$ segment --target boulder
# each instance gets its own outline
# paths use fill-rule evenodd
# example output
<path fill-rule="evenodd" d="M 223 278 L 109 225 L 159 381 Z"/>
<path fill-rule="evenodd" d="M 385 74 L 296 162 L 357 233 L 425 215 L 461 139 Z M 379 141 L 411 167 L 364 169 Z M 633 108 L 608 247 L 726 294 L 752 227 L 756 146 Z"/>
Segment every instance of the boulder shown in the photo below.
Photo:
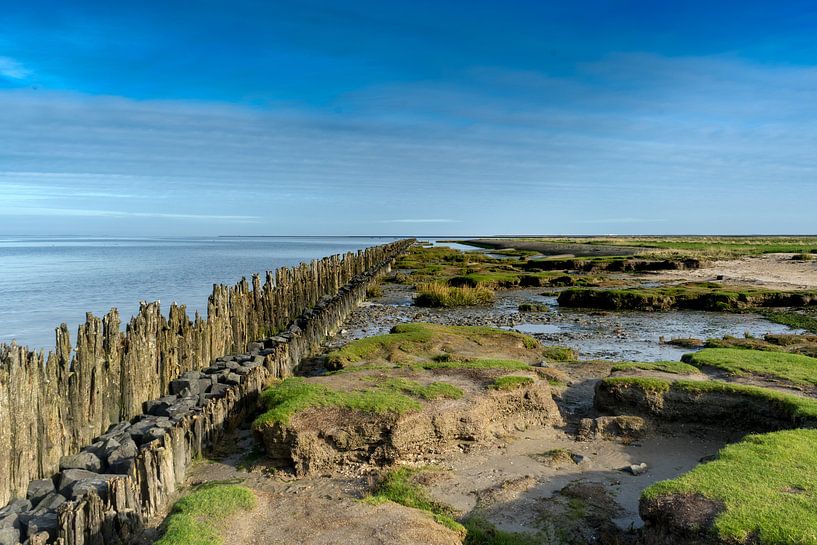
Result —
<path fill-rule="evenodd" d="M 20 528 L 19 517 L 19 513 L 15 512 L 9 512 L 0 516 L 0 529 L 7 528 Z"/>
<path fill-rule="evenodd" d="M 0 545 L 17 545 L 21 542 L 21 537 L 19 529 L 11 527 L 4 528 L 0 527 Z"/>
<path fill-rule="evenodd" d="M 171 394 L 177 395 L 189 390 L 190 394 L 197 395 L 199 392 L 199 377 L 195 378 L 181 378 L 171 381 L 169 387 Z"/>
<path fill-rule="evenodd" d="M 223 377 L 221 381 L 225 384 L 230 385 L 239 385 L 241 382 L 241 376 L 236 373 L 229 373 Z"/>
<path fill-rule="evenodd" d="M 122 474 L 129 472 L 133 459 L 138 455 L 138 448 L 136 444 L 132 439 L 128 439 L 108 455 L 107 462 L 112 473 Z"/>
<path fill-rule="evenodd" d="M 50 479 L 40 479 L 31 481 L 29 483 L 26 496 L 31 503 L 36 505 L 44 498 L 55 490 L 54 482 Z"/>
<path fill-rule="evenodd" d="M 99 474 L 80 469 L 69 469 L 61 472 L 59 477 L 58 492 L 65 497 L 71 497 L 73 488 L 76 483 L 83 480 L 99 478 Z"/>
<path fill-rule="evenodd" d="M 42 532 L 47 532 L 49 539 L 53 540 L 56 539 L 59 525 L 58 518 L 56 512 L 46 512 L 30 519 L 27 526 L 27 536 L 33 536 Z"/>
<path fill-rule="evenodd" d="M 55 492 L 51 492 L 40 501 L 36 506 L 33 512 L 35 515 L 43 513 L 47 511 L 54 511 L 61 505 L 66 502 L 66 498 L 63 496 Z"/>
<path fill-rule="evenodd" d="M 78 469 L 97 472 L 101 471 L 102 467 L 101 461 L 96 455 L 89 451 L 83 451 L 74 455 L 63 457 L 60 461 L 60 470 Z"/>

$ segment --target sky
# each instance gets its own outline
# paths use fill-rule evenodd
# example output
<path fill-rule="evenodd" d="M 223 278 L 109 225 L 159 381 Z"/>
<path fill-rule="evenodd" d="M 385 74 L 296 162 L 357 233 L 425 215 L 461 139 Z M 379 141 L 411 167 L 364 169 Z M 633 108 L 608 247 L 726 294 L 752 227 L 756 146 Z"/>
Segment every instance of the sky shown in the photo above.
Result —
<path fill-rule="evenodd" d="M 579 2 L 492 0 L 444 1 L 215 0 L 144 2 L 0 0 L 0 235 L 286 235 L 729 234 L 817 234 L 817 3 L 806 1 L 585 1 Z"/>

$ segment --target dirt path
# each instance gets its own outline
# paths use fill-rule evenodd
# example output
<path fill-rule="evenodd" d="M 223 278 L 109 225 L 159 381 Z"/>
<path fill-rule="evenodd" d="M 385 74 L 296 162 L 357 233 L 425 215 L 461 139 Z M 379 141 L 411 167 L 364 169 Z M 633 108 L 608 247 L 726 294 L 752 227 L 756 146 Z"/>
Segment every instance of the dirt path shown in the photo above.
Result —
<path fill-rule="evenodd" d="M 792 259 L 792 254 L 770 254 L 762 256 L 742 258 L 734 260 L 716 261 L 706 267 L 696 270 L 670 271 L 649 275 L 650 279 L 661 281 L 679 281 L 683 280 L 706 281 L 714 281 L 721 277 L 724 283 L 764 287 L 782 290 L 812 289 L 817 287 L 817 261 L 797 261 Z"/>

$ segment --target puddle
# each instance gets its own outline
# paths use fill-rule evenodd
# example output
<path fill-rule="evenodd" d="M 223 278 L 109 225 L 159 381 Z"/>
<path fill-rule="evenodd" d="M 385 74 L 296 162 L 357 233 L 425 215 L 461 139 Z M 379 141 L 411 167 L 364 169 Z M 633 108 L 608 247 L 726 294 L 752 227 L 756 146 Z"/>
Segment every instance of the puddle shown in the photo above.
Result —
<path fill-rule="evenodd" d="M 528 334 L 553 334 L 561 332 L 563 328 L 561 325 L 536 323 L 524 323 L 509 327 L 504 327 L 503 329 L 513 330 Z"/>
<path fill-rule="evenodd" d="M 562 309 L 549 325 L 558 328 L 557 332 L 536 334 L 544 342 L 567 345 L 579 351 L 583 359 L 654 361 L 664 360 L 677 361 L 692 349 L 660 343 L 660 338 L 667 340 L 674 338 L 721 338 L 725 336 L 742 337 L 746 335 L 761 338 L 768 333 L 792 333 L 801 332 L 782 325 L 773 323 L 758 315 L 690 311 L 593 313 Z"/>

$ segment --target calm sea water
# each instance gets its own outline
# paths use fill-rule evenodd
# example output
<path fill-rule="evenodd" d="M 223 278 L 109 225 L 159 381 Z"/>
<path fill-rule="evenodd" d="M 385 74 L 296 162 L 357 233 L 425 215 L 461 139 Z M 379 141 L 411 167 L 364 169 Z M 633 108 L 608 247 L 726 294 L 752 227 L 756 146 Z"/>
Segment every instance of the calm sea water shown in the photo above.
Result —
<path fill-rule="evenodd" d="M 133 238 L 45 237 L 0 237 L 0 343 L 15 340 L 32 348 L 51 348 L 54 344 L 54 328 L 64 321 L 69 325 L 73 342 L 77 326 L 83 322 L 88 311 L 101 316 L 112 307 L 118 308 L 125 322 L 137 311 L 139 301 L 161 301 L 163 310 L 173 301 L 186 305 L 191 316 L 196 309 L 204 314 L 213 283 L 233 284 L 245 276 L 334 254 L 343 253 L 396 240 L 392 237 L 373 237 Z"/>

